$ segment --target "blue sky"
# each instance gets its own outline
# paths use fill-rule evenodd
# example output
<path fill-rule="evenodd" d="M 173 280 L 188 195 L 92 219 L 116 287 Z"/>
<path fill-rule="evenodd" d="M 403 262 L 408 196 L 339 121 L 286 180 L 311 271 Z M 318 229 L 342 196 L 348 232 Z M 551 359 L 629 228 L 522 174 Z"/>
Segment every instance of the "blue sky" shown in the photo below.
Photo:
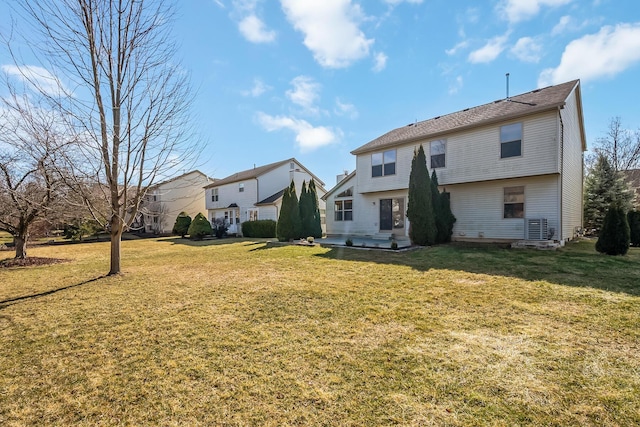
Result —
<path fill-rule="evenodd" d="M 205 173 L 218 178 L 258 165 L 295 157 L 332 188 L 337 174 L 355 169 L 355 158 L 349 152 L 393 128 L 503 98 L 506 94 L 505 73 L 510 73 L 510 95 L 578 78 L 582 80 L 583 100 L 588 146 L 604 135 L 611 117 L 620 116 L 624 125 L 632 130 L 640 128 L 640 6 L 636 0 L 504 0 L 480 1 L 400 0 L 182 0 L 177 3 L 178 18 L 175 29 L 183 66 L 190 72 L 196 91 L 194 124 L 207 145 L 198 166 Z M 0 18 L 0 26 L 6 25 L 6 18 Z"/>

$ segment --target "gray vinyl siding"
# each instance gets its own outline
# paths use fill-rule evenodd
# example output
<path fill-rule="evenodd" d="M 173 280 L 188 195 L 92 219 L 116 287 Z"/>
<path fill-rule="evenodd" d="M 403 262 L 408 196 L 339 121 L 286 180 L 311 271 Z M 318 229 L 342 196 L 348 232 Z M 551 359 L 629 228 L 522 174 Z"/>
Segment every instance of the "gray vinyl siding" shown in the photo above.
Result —
<path fill-rule="evenodd" d="M 558 184 L 559 180 L 559 175 L 545 175 L 545 176 L 452 185 L 446 187 L 451 196 L 451 209 L 457 220 L 454 226 L 452 239 L 460 241 L 471 240 L 518 240 L 524 238 L 524 226 L 526 218 L 547 218 L 548 226 L 556 231 L 556 237 L 559 224 L 559 215 L 557 206 L 559 188 Z M 525 201 L 524 206 L 524 218 L 503 218 L 504 194 L 504 187 L 524 186 Z"/>
<path fill-rule="evenodd" d="M 440 185 L 444 185 L 559 173 L 557 109 L 516 120 L 508 121 L 477 128 L 473 130 L 444 135 L 436 139 L 446 139 L 446 167 L 436 169 Z M 377 177 L 371 177 L 371 153 L 357 155 L 357 175 L 358 191 L 362 193 L 381 191 L 388 191 L 408 188 L 409 175 L 414 151 L 422 144 L 427 158 L 427 164 L 430 165 L 430 139 L 396 147 L 396 175 Z M 522 138 L 522 156 L 500 159 L 500 126 L 519 122 L 523 123 Z"/>
<path fill-rule="evenodd" d="M 562 148 L 563 169 L 562 182 L 562 239 L 573 239 L 577 234 L 577 230 L 582 227 L 583 205 L 583 156 L 578 106 L 575 89 L 568 99 L 564 109 L 560 112 L 564 129 L 564 136 Z"/>

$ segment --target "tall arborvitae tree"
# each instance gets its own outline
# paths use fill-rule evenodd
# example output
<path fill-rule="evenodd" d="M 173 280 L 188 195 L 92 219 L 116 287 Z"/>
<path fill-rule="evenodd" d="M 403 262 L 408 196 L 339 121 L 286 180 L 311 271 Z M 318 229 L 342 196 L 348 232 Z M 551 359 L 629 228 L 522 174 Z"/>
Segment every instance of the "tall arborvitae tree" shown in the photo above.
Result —
<path fill-rule="evenodd" d="M 301 224 L 301 236 L 312 236 L 313 228 L 313 203 L 311 199 L 311 195 L 307 188 L 306 182 L 303 181 L 299 203 L 299 209 Z"/>
<path fill-rule="evenodd" d="M 287 187 L 284 191 L 279 215 L 276 228 L 276 235 L 279 241 L 288 241 L 293 238 L 292 231 L 293 226 L 291 221 L 291 217 L 290 215 L 291 211 L 290 207 L 291 203 L 291 199 L 289 187 Z"/>
<path fill-rule="evenodd" d="M 630 245 L 630 230 L 626 214 L 622 208 L 613 206 L 606 213 L 599 237 L 596 243 L 596 250 L 607 255 L 623 255 L 627 253 Z"/>
<path fill-rule="evenodd" d="M 436 243 L 437 232 L 432 201 L 432 190 L 423 147 L 420 145 L 419 149 L 414 153 L 409 181 L 409 194 L 407 216 L 410 222 L 410 228 L 409 232 L 410 238 L 413 244 L 424 246 Z"/>
<path fill-rule="evenodd" d="M 322 233 L 321 218 L 319 208 L 319 204 L 317 190 L 315 183 L 312 178 L 309 183 L 308 189 L 310 194 L 310 199 L 312 203 L 313 211 L 313 216 L 312 229 L 311 236 L 318 238 L 322 238 Z"/>
<path fill-rule="evenodd" d="M 630 244 L 633 246 L 640 246 L 640 211 L 633 210 L 628 213 L 627 217 L 630 230 Z"/>
<path fill-rule="evenodd" d="M 290 209 L 293 227 L 293 237 L 294 239 L 302 237 L 301 230 L 302 232 L 302 224 L 300 214 L 299 205 L 299 201 L 296 192 L 295 184 L 292 179 L 289 190 L 291 201 Z"/>
<path fill-rule="evenodd" d="M 629 210 L 631 206 L 632 194 L 629 190 L 628 186 L 619 174 L 611 165 L 608 159 L 604 155 L 600 154 L 597 158 L 596 162 L 585 180 L 584 199 L 584 224 L 587 229 L 591 229 L 600 230 L 606 213 L 609 208 L 614 207 L 620 208 L 625 212 Z"/>
<path fill-rule="evenodd" d="M 276 233 L 279 241 L 287 241 L 298 238 L 300 237 L 301 225 L 298 201 L 294 182 L 292 181 L 290 186 L 285 189 L 283 195 L 282 203 L 278 220 Z"/>

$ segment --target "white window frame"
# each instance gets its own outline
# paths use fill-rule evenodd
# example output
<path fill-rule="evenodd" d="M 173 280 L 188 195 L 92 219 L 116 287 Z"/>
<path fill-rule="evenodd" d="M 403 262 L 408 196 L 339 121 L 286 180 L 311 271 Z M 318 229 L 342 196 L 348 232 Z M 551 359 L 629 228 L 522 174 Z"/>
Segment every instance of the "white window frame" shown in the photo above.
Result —
<path fill-rule="evenodd" d="M 373 153 L 371 156 L 371 177 L 379 177 L 395 175 L 396 174 L 397 156 L 397 150 L 393 149 L 394 150 L 387 150 L 380 152 Z M 374 168 L 380 167 L 380 174 L 374 174 Z M 393 165 L 393 169 L 391 172 L 391 165 Z"/>
<path fill-rule="evenodd" d="M 507 159 L 517 157 L 522 157 L 523 149 L 523 122 L 518 122 L 516 123 L 511 123 L 500 127 L 500 159 Z M 511 155 L 505 155 L 504 151 L 508 144 L 513 144 L 517 142 L 519 146 L 519 153 Z M 518 127 L 518 132 L 514 136 L 512 133 L 514 128 Z"/>
<path fill-rule="evenodd" d="M 446 162 L 447 140 L 445 139 L 435 140 L 430 142 L 430 169 L 446 168 Z M 443 164 L 440 166 L 434 166 L 434 156 L 443 156 Z M 434 148 L 439 146 L 443 146 L 441 152 L 434 153 Z"/>

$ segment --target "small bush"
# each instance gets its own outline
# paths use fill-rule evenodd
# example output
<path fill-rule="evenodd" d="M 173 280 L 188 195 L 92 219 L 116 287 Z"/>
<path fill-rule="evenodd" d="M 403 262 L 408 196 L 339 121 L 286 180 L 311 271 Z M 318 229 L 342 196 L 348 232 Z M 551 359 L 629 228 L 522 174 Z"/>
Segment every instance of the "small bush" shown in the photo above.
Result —
<path fill-rule="evenodd" d="M 214 235 L 218 238 L 222 238 L 226 236 L 227 235 L 227 231 L 229 227 L 227 221 L 223 218 L 216 218 L 213 222 L 213 226 L 212 231 Z"/>
<path fill-rule="evenodd" d="M 206 217 L 202 213 L 198 213 L 191 223 L 188 229 L 188 233 L 191 239 L 201 240 L 204 236 L 212 234 L 212 229 L 211 225 Z"/>
<path fill-rule="evenodd" d="M 187 213 L 183 211 L 177 217 L 172 230 L 172 234 L 179 235 L 184 238 L 185 235 L 187 234 L 192 221 L 191 217 Z"/>
<path fill-rule="evenodd" d="M 396 241 L 392 241 L 390 247 L 391 245 L 391 249 L 396 250 L 398 249 L 398 245 Z"/>
<path fill-rule="evenodd" d="M 611 207 L 606 213 L 596 246 L 596 250 L 601 253 L 605 253 L 608 255 L 623 255 L 627 253 L 630 245 L 630 231 L 627 216 L 621 208 L 615 207 Z"/>
<path fill-rule="evenodd" d="M 345 242 L 345 245 L 348 246 L 353 246 L 353 242 L 351 238 L 347 238 Z"/>
<path fill-rule="evenodd" d="M 640 246 L 640 211 L 634 211 L 629 211 L 627 215 L 630 231 L 630 244 L 633 246 Z"/>
<path fill-rule="evenodd" d="M 276 237 L 276 221 L 270 220 L 259 220 L 255 221 L 246 221 L 242 223 L 242 233 L 244 237 L 268 238 L 272 238 Z"/>

